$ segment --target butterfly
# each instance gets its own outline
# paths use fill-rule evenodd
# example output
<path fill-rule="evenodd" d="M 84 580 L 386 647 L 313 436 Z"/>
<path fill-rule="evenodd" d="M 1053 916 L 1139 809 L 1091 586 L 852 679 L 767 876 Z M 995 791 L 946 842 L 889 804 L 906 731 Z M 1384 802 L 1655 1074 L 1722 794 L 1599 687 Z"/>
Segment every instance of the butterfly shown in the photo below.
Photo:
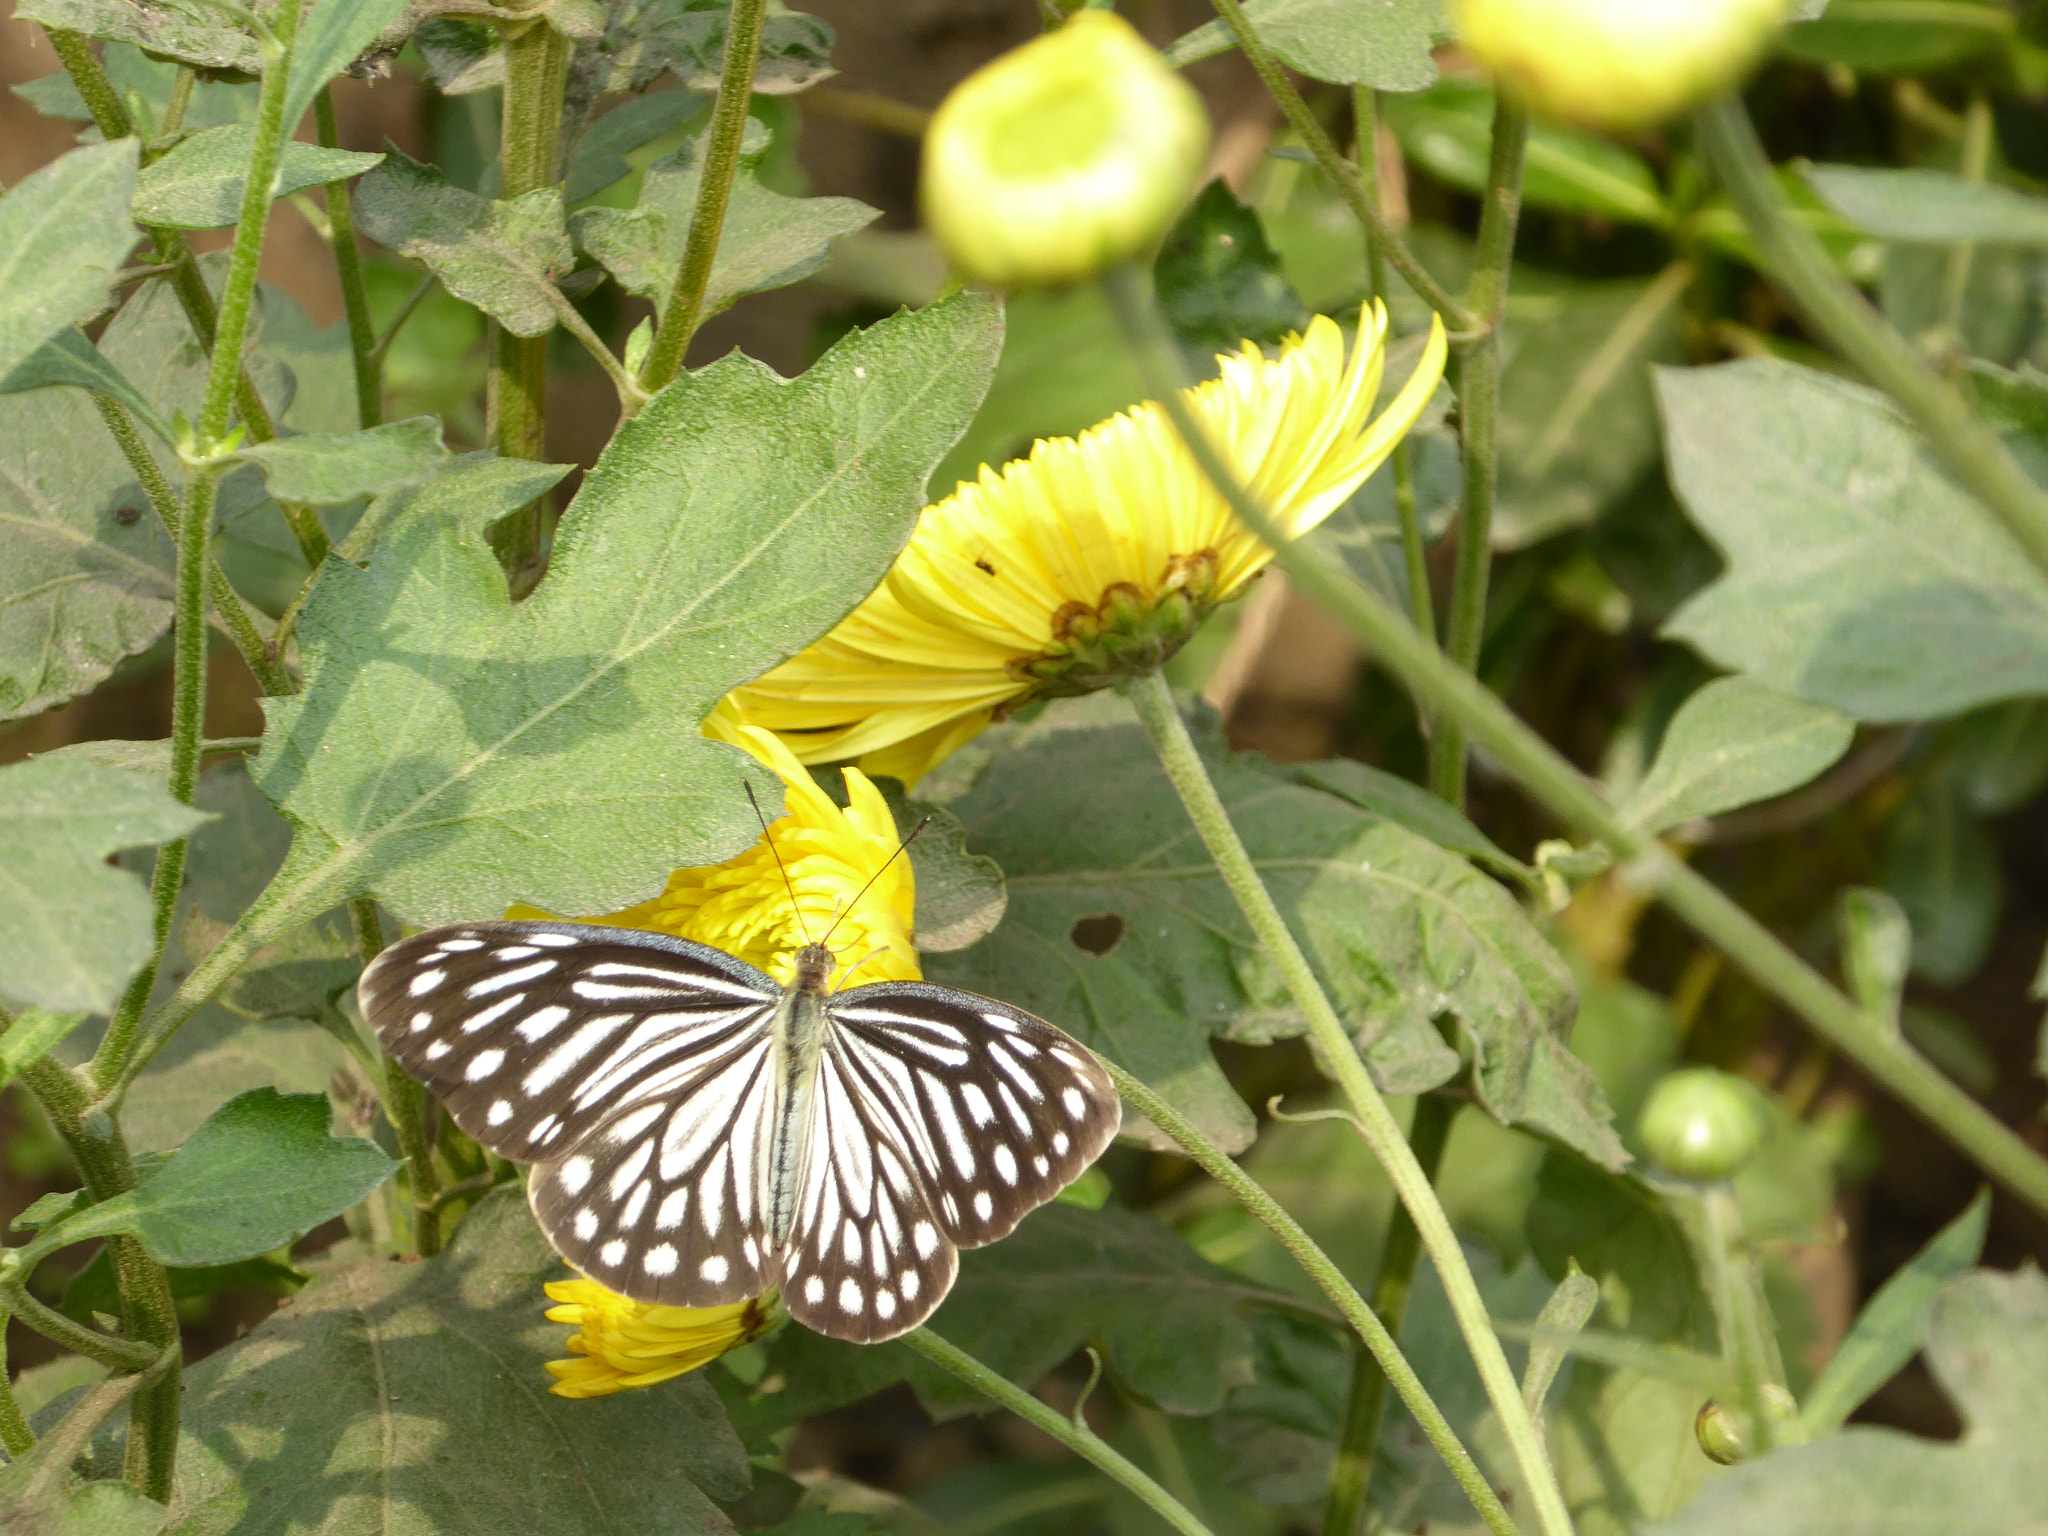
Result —
<path fill-rule="evenodd" d="M 457 1124 L 491 1152 L 532 1165 L 527 1196 L 542 1229 L 566 1260 L 613 1291 L 644 1302 L 707 1308 L 778 1290 L 789 1315 L 820 1334 L 875 1343 L 913 1329 L 940 1304 L 957 1274 L 957 1249 L 993 1243 L 1081 1174 L 1116 1134 L 1122 1111 L 1113 1083 L 1087 1050 L 1048 1022 L 997 1000 L 923 981 L 888 981 L 827 990 L 835 958 L 821 942 L 798 949 L 792 986 L 719 949 L 658 933 L 555 921 L 497 921 L 442 927 L 392 944 L 365 971 L 357 987 L 364 1015 L 387 1051 L 440 1098 Z"/>

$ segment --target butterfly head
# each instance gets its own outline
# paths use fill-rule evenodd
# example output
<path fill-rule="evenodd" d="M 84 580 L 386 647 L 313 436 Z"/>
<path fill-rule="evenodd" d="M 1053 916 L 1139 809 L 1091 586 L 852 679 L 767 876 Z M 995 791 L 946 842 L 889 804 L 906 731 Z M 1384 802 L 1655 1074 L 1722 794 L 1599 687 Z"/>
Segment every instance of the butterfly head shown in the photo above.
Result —
<path fill-rule="evenodd" d="M 795 956 L 795 973 L 792 984 L 794 989 L 820 994 L 825 993 L 836 964 L 835 956 L 823 943 L 811 942 L 798 949 Z"/>

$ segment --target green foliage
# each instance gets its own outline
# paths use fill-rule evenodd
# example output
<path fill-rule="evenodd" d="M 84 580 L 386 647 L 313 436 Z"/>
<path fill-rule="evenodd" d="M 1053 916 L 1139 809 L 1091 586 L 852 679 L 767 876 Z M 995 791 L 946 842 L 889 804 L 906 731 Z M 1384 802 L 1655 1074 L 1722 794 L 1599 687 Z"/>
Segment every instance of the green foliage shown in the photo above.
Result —
<path fill-rule="evenodd" d="M 1853 723 L 1834 711 L 1787 697 L 1738 677 L 1714 680 L 1687 700 L 1667 726 L 1651 769 L 1620 807 L 1623 818 L 1647 831 L 1658 832 L 1780 794 L 1804 784 L 1838 760 L 1851 743 Z"/>
<path fill-rule="evenodd" d="M 245 447 L 235 456 L 262 466 L 269 489 L 278 500 L 327 506 L 349 503 L 400 485 L 433 478 L 449 461 L 437 418 L 422 416 L 357 432 L 325 434 L 309 433 Z"/>
<path fill-rule="evenodd" d="M 115 271 L 135 237 L 126 212 L 136 181 L 137 149 L 125 141 L 78 149 L 25 179 L 0 200 L 0 379 L 5 377 L 54 335 L 103 307 Z"/>
<path fill-rule="evenodd" d="M 239 215 L 245 177 L 243 173 L 256 134 L 253 124 L 217 127 L 190 137 L 137 174 L 132 214 L 141 223 L 190 229 L 215 228 L 234 224 Z M 293 142 L 284 151 L 273 195 L 281 196 L 324 182 L 342 180 L 372 169 L 384 158 Z"/>
<path fill-rule="evenodd" d="M 1207 372 L 1213 354 L 1235 351 L 1246 339 L 1271 347 L 1304 325 L 1307 312 L 1286 278 L 1254 212 L 1238 201 L 1220 177 L 1204 188 L 1166 238 L 1154 264 L 1154 283 L 1159 302 L 1194 366 Z"/>
<path fill-rule="evenodd" d="M 1244 12 L 1261 38 L 1288 65 L 1313 78 L 1345 84 L 1363 84 L 1385 91 L 1415 91 L 1429 85 L 1438 75 L 1430 50 L 1448 31 L 1441 0 L 1392 0 L 1385 4 L 1358 7 L 1343 0 L 1246 0 Z M 1177 41 L 1166 52 L 1171 62 L 1183 66 L 1234 48 L 1234 36 L 1221 18 L 1207 23 Z"/>
<path fill-rule="evenodd" d="M 1803 168 L 1803 175 L 1826 202 L 1850 222 L 1872 234 L 1891 240 L 1937 243 L 2048 244 L 2048 201 L 1997 185 L 1924 169 L 1887 170 L 1841 165 L 1811 165 Z"/>

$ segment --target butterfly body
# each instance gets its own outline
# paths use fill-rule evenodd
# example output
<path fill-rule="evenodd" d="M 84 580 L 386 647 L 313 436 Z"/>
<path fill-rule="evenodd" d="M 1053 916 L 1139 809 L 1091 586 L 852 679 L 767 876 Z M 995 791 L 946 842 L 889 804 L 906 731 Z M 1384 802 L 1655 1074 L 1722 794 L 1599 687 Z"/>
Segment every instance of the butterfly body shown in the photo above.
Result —
<path fill-rule="evenodd" d="M 799 949 L 791 986 L 720 950 L 657 933 L 560 922 L 482 922 L 429 931 L 390 946 L 358 984 L 364 1013 L 386 1049 L 441 1098 L 458 1125 L 500 1156 L 532 1164 L 528 1198 L 548 1237 L 569 1261 L 616 1292 L 647 1302 L 700 1307 L 737 1302 L 776 1288 L 796 1320 L 831 1336 L 867 1343 L 897 1335 L 927 1317 L 954 1280 L 958 1248 L 991 1243 L 1080 1174 L 1116 1134 L 1121 1108 L 1105 1073 L 1083 1048 L 1049 1024 L 1002 1002 L 926 982 L 881 982 L 830 991 L 833 956 L 820 944 Z"/>

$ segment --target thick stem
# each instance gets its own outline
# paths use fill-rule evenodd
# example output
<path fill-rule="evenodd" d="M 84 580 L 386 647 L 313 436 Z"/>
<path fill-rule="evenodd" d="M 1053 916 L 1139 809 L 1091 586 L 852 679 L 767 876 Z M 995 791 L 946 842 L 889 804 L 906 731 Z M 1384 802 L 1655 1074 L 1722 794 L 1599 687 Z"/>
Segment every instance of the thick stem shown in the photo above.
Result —
<path fill-rule="evenodd" d="M 1063 1415 L 922 1326 L 905 1335 L 902 1341 L 917 1353 L 1050 1436 L 1092 1464 L 1136 1497 L 1182 1536 L 1213 1536 L 1209 1529 L 1151 1477 L 1075 1419 Z"/>
<path fill-rule="evenodd" d="M 1442 317 L 1447 330 L 1457 333 L 1472 332 L 1482 323 L 1429 274 L 1386 220 L 1376 200 L 1367 196 L 1358 169 L 1345 161 L 1281 65 L 1248 20 L 1238 0 L 1213 0 L 1214 7 L 1263 81 L 1284 116 L 1366 230 L 1369 237 L 1416 294 Z"/>
<path fill-rule="evenodd" d="M 1400 1350 L 1397 1341 L 1340 1270 L 1286 1210 L 1167 1101 L 1114 1062 L 1101 1059 L 1124 1100 L 1178 1144 L 1190 1158 L 1220 1183 L 1249 1214 L 1266 1226 L 1324 1292 L 1353 1329 L 1489 1528 L 1499 1536 L 1514 1536 L 1518 1528 Z"/>
<path fill-rule="evenodd" d="M 325 183 L 324 191 L 332 246 L 350 339 L 358 404 L 359 427 L 367 429 L 382 423 L 382 375 L 352 211 L 352 194 L 348 182 L 344 179 Z M 315 99 L 316 127 L 320 143 L 331 150 L 340 147 L 331 85 L 322 87 Z"/>
<path fill-rule="evenodd" d="M 106 139 L 112 140 L 130 136 L 135 130 L 125 108 L 83 34 L 65 28 L 45 27 L 46 35 L 98 129 Z"/>
<path fill-rule="evenodd" d="M 29 1328 L 74 1354 L 79 1354 L 113 1370 L 138 1371 L 158 1362 L 159 1349 L 130 1339 L 115 1337 L 81 1324 L 37 1300 L 25 1289 L 24 1277 L 0 1274 L 0 1313 L 11 1313 Z"/>
<path fill-rule="evenodd" d="M 540 18 L 508 37 L 501 133 L 499 198 L 509 201 L 555 184 L 569 53 L 568 41 Z M 494 324 L 493 356 L 488 385 L 489 435 L 500 457 L 536 461 L 545 458 L 548 333 L 524 338 Z M 547 503 L 543 497 L 496 525 L 492 542 L 516 589 L 528 588 L 539 573 L 547 540 Z"/>
<path fill-rule="evenodd" d="M 745 132 L 766 7 L 765 0 L 733 0 L 728 21 L 726 48 L 715 106 L 704 142 L 699 190 L 682 261 L 639 378 L 648 395 L 670 382 L 677 374 L 701 316 L 703 299 L 715 261 Z"/>
<path fill-rule="evenodd" d="M 1362 1135 L 1416 1223 L 1533 1504 L 1538 1527 L 1548 1536 L 1565 1536 L 1573 1529 L 1555 1476 L 1463 1252 L 1438 1199 L 1293 934 L 1253 865 L 1211 780 L 1163 677 L 1155 671 L 1126 684 L 1123 689 L 1151 740 L 1165 772 L 1263 950 L 1278 969 L 1327 1070 L 1346 1099 Z M 1179 427 L 1193 438 L 1202 431 L 1174 390 L 1165 391 Z"/>
<path fill-rule="evenodd" d="M 8 1313 L 0 1308 L 0 1446 L 10 1460 L 19 1459 L 35 1447 L 35 1437 L 13 1391 L 6 1356 L 6 1333 Z"/>
<path fill-rule="evenodd" d="M 1730 95 L 1709 104 L 1695 115 L 1695 135 L 1755 241 L 1768 274 L 1812 329 L 1895 401 L 1924 434 L 1932 455 L 2003 524 L 2039 569 L 2048 573 L 2048 494 L 2030 477 L 1996 433 L 1977 417 L 1963 397 L 1834 270 L 1817 236 L 1788 213 L 1767 158 L 1740 101 Z"/>
<path fill-rule="evenodd" d="M 1385 1405 L 1387 1376 L 1373 1355 L 1362 1351 L 1355 1357 L 1325 1510 L 1323 1536 L 1349 1536 L 1361 1529 Z M 1399 1340 L 1421 1250 L 1419 1230 L 1402 1205 L 1395 1206 L 1384 1239 L 1371 1308 L 1391 1337 Z M 1409 1145 L 1432 1187 L 1438 1175 L 1458 1106 L 1448 1098 L 1426 1093 L 1417 1099 L 1408 1134 Z"/>
<path fill-rule="evenodd" d="M 1497 96 L 1488 183 L 1483 206 L 1467 302 L 1485 329 L 1461 349 L 1458 396 L 1464 485 L 1452 592 L 1445 639 L 1447 658 L 1467 672 L 1476 672 L 1484 635 L 1491 560 L 1491 531 L 1498 475 L 1498 427 L 1501 366 L 1500 322 L 1507 291 L 1521 198 L 1522 171 L 1529 128 L 1528 112 L 1506 91 Z M 1438 722 L 1430 743 L 1429 776 L 1431 790 L 1455 807 L 1464 804 L 1467 746 L 1462 728 L 1448 720 Z"/>

